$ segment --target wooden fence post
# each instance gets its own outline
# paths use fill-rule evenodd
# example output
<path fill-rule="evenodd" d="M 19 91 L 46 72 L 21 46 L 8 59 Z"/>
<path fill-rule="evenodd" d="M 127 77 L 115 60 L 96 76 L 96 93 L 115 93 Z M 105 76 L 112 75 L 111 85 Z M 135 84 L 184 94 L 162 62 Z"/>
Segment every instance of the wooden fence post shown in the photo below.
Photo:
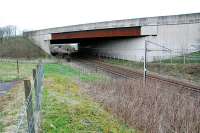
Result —
<path fill-rule="evenodd" d="M 38 133 L 42 131 L 40 131 L 41 127 L 41 105 L 42 97 L 41 93 L 42 95 L 42 91 L 43 87 L 42 89 L 44 75 L 43 66 L 42 67 L 41 62 L 38 66 L 37 64 L 37 69 L 33 69 L 33 77 L 34 81 L 35 95 L 35 133 Z"/>
<path fill-rule="evenodd" d="M 17 74 L 19 79 L 19 72 L 20 74 L 19 67 L 19 62 L 17 58 Z"/>
<path fill-rule="evenodd" d="M 25 95 L 25 99 L 27 103 L 27 107 L 26 109 L 27 115 L 28 129 L 28 133 L 35 133 L 35 128 L 34 117 L 33 112 L 32 99 L 31 84 L 30 80 L 24 80 Z"/>
<path fill-rule="evenodd" d="M 33 80 L 35 80 L 36 76 L 36 69 L 33 69 Z"/>
<path fill-rule="evenodd" d="M 39 94 L 38 87 L 38 83 L 37 70 L 39 69 L 35 70 L 37 69 L 33 69 L 33 79 L 34 83 L 35 95 L 35 100 L 36 104 L 35 109 L 36 110 L 38 111 L 39 109 L 38 104 L 39 106 L 38 102 L 39 104 L 39 97 L 38 99 L 39 95 L 38 92 Z M 38 69 L 38 66 L 37 67 Z"/>

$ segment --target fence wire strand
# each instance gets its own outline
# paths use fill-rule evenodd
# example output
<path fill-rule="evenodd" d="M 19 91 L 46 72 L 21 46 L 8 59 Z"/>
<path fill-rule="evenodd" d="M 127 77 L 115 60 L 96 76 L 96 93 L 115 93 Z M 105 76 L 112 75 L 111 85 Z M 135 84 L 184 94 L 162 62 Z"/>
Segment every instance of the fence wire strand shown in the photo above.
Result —
<path fill-rule="evenodd" d="M 33 133 L 38 132 L 36 131 L 40 129 L 38 129 L 40 125 L 40 115 L 42 100 L 43 85 L 44 73 L 44 69 L 42 64 L 39 64 L 37 67 L 36 73 L 34 81 L 34 87 L 31 87 L 30 92 L 23 105 L 21 108 L 21 110 L 18 117 L 16 130 L 15 133 L 21 133 L 25 132 L 29 133 Z M 27 113 L 32 114 L 31 117 L 27 115 L 29 114 Z M 35 92 L 35 96 L 33 95 Z"/>

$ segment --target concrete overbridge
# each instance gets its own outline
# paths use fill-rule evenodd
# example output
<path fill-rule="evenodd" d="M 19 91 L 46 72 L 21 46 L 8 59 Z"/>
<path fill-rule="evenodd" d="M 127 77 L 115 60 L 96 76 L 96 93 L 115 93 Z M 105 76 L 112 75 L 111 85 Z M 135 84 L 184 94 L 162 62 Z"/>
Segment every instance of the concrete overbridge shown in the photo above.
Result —
<path fill-rule="evenodd" d="M 121 59 L 134 60 L 140 61 L 143 60 L 145 44 L 148 42 L 148 49 L 154 49 L 149 53 L 148 60 L 151 61 L 155 59 L 155 57 L 164 55 L 167 58 L 171 56 L 175 56 L 180 54 L 184 51 L 178 51 L 185 49 L 190 49 L 190 53 L 191 52 L 199 49 L 194 49 L 200 45 L 200 13 L 195 13 L 191 14 L 187 14 L 168 16 L 155 17 L 120 20 L 93 23 L 76 25 L 40 30 L 25 32 L 24 35 L 35 41 L 35 43 L 48 53 L 50 54 L 49 45 L 58 44 L 74 43 L 78 43 L 79 51 L 85 51 L 91 54 L 96 55 L 121 58 Z"/>

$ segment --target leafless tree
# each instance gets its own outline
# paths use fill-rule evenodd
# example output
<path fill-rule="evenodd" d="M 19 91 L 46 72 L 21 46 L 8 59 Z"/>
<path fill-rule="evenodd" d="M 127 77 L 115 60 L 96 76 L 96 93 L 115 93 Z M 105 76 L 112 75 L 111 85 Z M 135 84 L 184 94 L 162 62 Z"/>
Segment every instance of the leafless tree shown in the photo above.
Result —
<path fill-rule="evenodd" d="M 8 38 L 16 36 L 16 30 L 17 30 L 16 26 L 11 25 L 7 25 L 9 26 L 0 27 L 0 40 L 2 43 L 3 39 L 8 39 Z"/>
<path fill-rule="evenodd" d="M 15 36 L 16 32 L 16 26 L 9 25 L 4 28 L 5 30 L 5 34 L 6 38 L 9 38 Z"/>
<path fill-rule="evenodd" d="M 0 27 L 0 42 L 4 41 L 3 40 L 4 34 L 4 28 Z"/>

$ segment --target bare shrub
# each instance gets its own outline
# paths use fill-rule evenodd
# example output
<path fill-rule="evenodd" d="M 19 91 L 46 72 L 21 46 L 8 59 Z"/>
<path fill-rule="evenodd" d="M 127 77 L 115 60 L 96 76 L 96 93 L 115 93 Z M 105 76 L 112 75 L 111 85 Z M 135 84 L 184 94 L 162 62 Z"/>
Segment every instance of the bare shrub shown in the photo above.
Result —
<path fill-rule="evenodd" d="M 152 133 L 198 133 L 200 132 L 200 101 L 198 96 L 196 98 L 189 93 L 185 92 L 180 89 L 173 88 L 154 81 L 148 81 L 145 87 L 141 80 L 116 80 L 108 83 L 102 84 L 103 83 L 88 87 L 86 91 L 105 106 L 105 108 L 114 114 L 121 119 L 126 123 L 133 127 L 145 132 Z"/>

